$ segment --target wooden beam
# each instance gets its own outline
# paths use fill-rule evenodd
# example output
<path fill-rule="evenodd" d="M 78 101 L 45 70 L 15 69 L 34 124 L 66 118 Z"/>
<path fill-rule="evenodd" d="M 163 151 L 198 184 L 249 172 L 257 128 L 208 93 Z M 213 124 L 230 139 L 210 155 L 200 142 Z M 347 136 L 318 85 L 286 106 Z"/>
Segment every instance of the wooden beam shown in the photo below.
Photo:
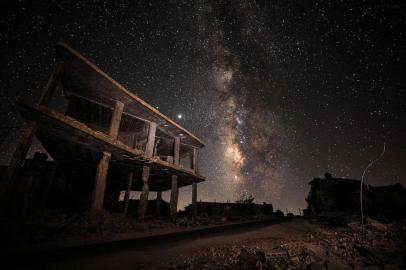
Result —
<path fill-rule="evenodd" d="M 192 214 L 193 218 L 196 218 L 197 216 L 197 203 L 196 205 L 197 201 L 197 183 L 195 182 L 193 182 L 192 187 Z"/>
<path fill-rule="evenodd" d="M 95 182 L 92 205 L 91 207 L 93 212 L 94 210 L 98 211 L 103 209 L 104 196 L 106 183 L 106 179 L 109 166 L 109 161 L 111 157 L 111 154 L 107 152 L 103 152 L 103 155 L 99 162 L 96 173 Z"/>
<path fill-rule="evenodd" d="M 109 136 L 116 140 L 118 136 L 121 120 L 122 115 L 124 107 L 124 105 L 122 102 L 118 101 L 116 101 L 115 105 L 115 109 L 114 109 L 112 118 L 110 124 L 109 132 Z"/>
<path fill-rule="evenodd" d="M 148 200 L 149 191 L 148 180 L 150 172 L 150 168 L 147 166 L 143 166 L 142 177 L 143 185 L 138 206 L 138 218 L 139 220 L 143 220 L 145 218 L 146 210 L 147 212 Z"/>
<path fill-rule="evenodd" d="M 175 222 L 177 213 L 178 195 L 177 176 L 173 175 L 172 175 L 171 178 L 171 186 L 170 205 L 170 217 L 173 222 L 174 220 Z"/>
<path fill-rule="evenodd" d="M 0 185 L 0 213 L 3 213 L 4 208 L 10 197 L 11 196 L 10 192 L 12 191 L 15 180 L 19 176 L 22 164 L 25 159 L 27 153 L 32 143 L 37 126 L 35 122 L 28 122 L 26 125 L 25 130 L 22 137 L 17 146 L 10 161 L 9 165 L 4 175 Z M 59 79 L 62 72 L 63 72 L 64 62 L 60 62 L 51 74 L 47 82 L 43 92 L 38 102 L 38 105 L 43 106 L 47 106 L 49 103 L 58 85 Z"/>
<path fill-rule="evenodd" d="M 124 212 L 123 210 L 124 215 L 126 215 L 128 211 L 129 202 L 130 198 L 130 194 L 132 187 L 133 180 L 133 176 L 134 174 L 132 170 L 129 174 L 127 182 L 127 187 L 126 192 L 124 198 Z"/>
<path fill-rule="evenodd" d="M 162 196 L 162 192 L 160 191 L 157 192 L 156 205 L 156 216 L 160 216 L 161 212 L 161 208 Z"/>
<path fill-rule="evenodd" d="M 149 126 L 147 143 L 146 146 L 145 155 L 148 157 L 152 157 L 154 153 L 155 139 L 157 124 L 153 122 L 150 122 Z"/>

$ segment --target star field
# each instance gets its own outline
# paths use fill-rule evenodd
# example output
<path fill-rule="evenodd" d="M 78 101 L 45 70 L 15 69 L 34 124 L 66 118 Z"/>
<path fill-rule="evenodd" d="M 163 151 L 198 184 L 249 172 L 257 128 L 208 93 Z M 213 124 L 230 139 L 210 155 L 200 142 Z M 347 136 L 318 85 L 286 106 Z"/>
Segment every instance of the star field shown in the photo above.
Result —
<path fill-rule="evenodd" d="M 36 101 L 54 64 L 54 43 L 63 40 L 88 57 L 117 81 L 207 142 L 200 156 L 200 171 L 208 180 L 198 187 L 198 200 L 235 201 L 243 193 L 253 194 L 258 202 L 266 201 L 273 203 L 274 207 L 294 211 L 306 207 L 305 199 L 309 188 L 307 183 L 314 177 L 322 176 L 327 171 L 336 176 L 360 179 L 364 167 L 380 153 L 384 141 L 387 147 L 385 156 L 371 168 L 366 179 L 367 184 L 381 185 L 399 182 L 406 185 L 406 145 L 405 141 L 406 99 L 406 64 L 405 53 L 406 5 L 401 1 L 370 3 L 366 1 L 349 2 L 341 1 L 290 2 L 284 1 L 140 1 L 95 1 L 78 2 L 66 1 L 2 1 L 0 24 L 0 45 L 1 55 L 0 86 L 1 112 L 0 117 L 1 163 L 7 163 L 20 135 L 23 122 L 16 109 L 15 103 L 18 97 Z M 180 193 L 181 206 L 191 201 L 190 188 L 181 188 Z M 36 142 L 30 152 L 41 149 L 40 143 Z"/>

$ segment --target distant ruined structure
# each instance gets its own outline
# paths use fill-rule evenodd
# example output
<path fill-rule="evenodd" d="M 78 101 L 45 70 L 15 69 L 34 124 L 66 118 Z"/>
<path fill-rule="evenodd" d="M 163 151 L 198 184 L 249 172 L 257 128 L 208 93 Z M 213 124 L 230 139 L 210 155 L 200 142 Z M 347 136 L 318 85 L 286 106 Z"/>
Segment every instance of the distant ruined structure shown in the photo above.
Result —
<path fill-rule="evenodd" d="M 196 206 L 199 213 L 199 215 L 211 217 L 215 216 L 228 217 L 236 217 L 258 215 L 262 215 L 269 216 L 274 214 L 273 208 L 272 204 L 262 203 L 264 204 L 249 203 L 235 202 L 237 203 L 225 202 L 197 202 Z M 185 207 L 185 212 L 189 214 L 193 212 L 193 206 L 192 204 Z"/>
<path fill-rule="evenodd" d="M 308 197 L 306 199 L 308 206 L 304 213 L 306 215 L 313 215 L 330 216 L 346 214 L 358 214 L 360 211 L 360 180 L 337 178 L 326 172 L 325 178 L 315 178 L 309 183 L 311 187 Z M 398 184 L 383 186 L 378 187 L 363 185 L 363 199 L 364 213 L 372 218 L 391 219 L 402 219 L 406 217 L 406 191 L 402 185 Z"/>
<path fill-rule="evenodd" d="M 159 214 L 162 200 L 162 192 L 170 189 L 170 215 L 172 219 L 176 218 L 179 188 L 192 185 L 193 214 L 196 216 L 197 184 L 205 180 L 198 172 L 198 151 L 205 145 L 201 140 L 114 80 L 87 59 L 65 43 L 59 43 L 56 48 L 58 64 L 46 85 L 38 104 L 34 105 L 22 101 L 18 105 L 20 113 L 27 121 L 27 127 L 8 167 L 1 169 L 3 175 L 0 187 L 1 213 L 8 213 L 19 210 L 22 214 L 42 209 L 45 202 L 53 197 L 55 203 L 70 209 L 90 208 L 93 213 L 106 208 L 114 208 L 121 190 L 125 191 L 122 211 L 127 213 L 129 204 L 129 195 L 131 191 L 140 191 L 141 195 L 137 204 L 137 214 L 139 219 L 144 219 L 147 209 L 149 191 L 157 192 L 156 209 Z M 47 154 L 38 154 L 31 160 L 24 159 L 35 135 L 54 161 L 47 161 Z M 53 94 L 58 87 L 62 88 L 63 96 Z M 37 202 L 38 206 L 34 207 L 33 201 Z"/>

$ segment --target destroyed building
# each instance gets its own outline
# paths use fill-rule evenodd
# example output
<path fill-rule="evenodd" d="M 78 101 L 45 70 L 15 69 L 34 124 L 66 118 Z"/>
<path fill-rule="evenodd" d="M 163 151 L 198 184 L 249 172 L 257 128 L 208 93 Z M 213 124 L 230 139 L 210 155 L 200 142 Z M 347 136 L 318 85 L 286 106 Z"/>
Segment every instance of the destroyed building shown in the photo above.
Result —
<path fill-rule="evenodd" d="M 326 216 L 346 214 L 358 214 L 360 211 L 360 180 L 337 178 L 326 172 L 325 178 L 315 178 L 309 183 L 311 187 L 308 197 L 306 199 L 308 207 L 305 211 L 305 215 L 322 215 Z M 397 184 L 377 187 L 363 184 L 363 204 L 364 214 L 373 218 L 386 219 L 401 219 L 406 217 L 406 191 L 401 184 Z"/>
<path fill-rule="evenodd" d="M 205 145 L 200 139 L 114 80 L 86 58 L 65 43 L 59 43 L 56 47 L 57 66 L 48 81 L 38 103 L 34 105 L 20 100 L 18 107 L 21 114 L 27 121 L 26 128 L 8 167 L 4 167 L 0 191 L 2 213 L 10 212 L 23 207 L 27 212 L 27 202 L 22 203 L 20 198 L 29 198 L 39 193 L 33 191 L 34 186 L 41 190 L 37 209 L 41 209 L 47 200 L 56 200 L 51 204 L 74 210 L 88 208 L 94 213 L 104 209 L 115 209 L 120 191 L 126 191 L 121 211 L 128 212 L 131 191 L 140 191 L 140 197 L 137 206 L 137 212 L 140 219 L 144 218 L 147 209 L 149 191 L 156 192 L 156 206 L 158 213 L 162 198 L 162 192 L 170 190 L 170 215 L 173 220 L 176 216 L 178 199 L 178 189 L 192 184 L 192 194 L 193 214 L 196 214 L 197 184 L 205 180 L 198 170 L 198 151 Z M 35 136 L 53 160 L 49 161 L 45 155 L 38 155 L 31 160 L 26 160 L 27 153 Z M 55 95 L 56 89 L 60 89 L 63 95 Z M 43 182 L 32 186 L 34 180 Z"/>
<path fill-rule="evenodd" d="M 244 203 L 218 202 L 197 202 L 196 205 L 197 210 L 199 213 L 199 215 L 211 217 L 218 216 L 227 217 L 231 217 L 259 215 L 264 215 L 268 216 L 273 214 L 273 208 L 272 204 L 262 203 L 264 204 L 248 203 Z M 193 210 L 193 206 L 192 204 L 185 207 L 185 211 L 187 214 L 191 214 Z"/>

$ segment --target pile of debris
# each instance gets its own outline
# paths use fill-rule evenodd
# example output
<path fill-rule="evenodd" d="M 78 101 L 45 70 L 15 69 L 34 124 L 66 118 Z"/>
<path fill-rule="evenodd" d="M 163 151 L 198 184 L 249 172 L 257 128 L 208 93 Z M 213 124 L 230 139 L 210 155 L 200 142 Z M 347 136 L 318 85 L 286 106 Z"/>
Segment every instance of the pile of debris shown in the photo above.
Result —
<path fill-rule="evenodd" d="M 333 177 L 330 173 L 326 173 L 324 178 L 315 178 L 309 183 L 311 187 L 309 194 L 306 200 L 309 208 L 303 211 L 306 216 L 336 216 L 352 214 L 358 214 L 360 210 L 360 180 L 349 179 Z M 363 206 L 364 214 L 378 220 L 385 221 L 401 220 L 406 218 L 406 190 L 400 183 L 396 184 L 376 187 L 376 186 L 363 185 Z"/>
<path fill-rule="evenodd" d="M 282 239 L 265 239 L 243 245 L 224 246 L 216 248 L 209 248 L 197 256 L 185 261 L 180 261 L 168 266 L 168 269 L 352 269 L 356 268 L 367 269 L 405 269 L 406 263 L 404 256 L 406 249 L 406 222 L 393 224 L 383 224 L 373 220 L 369 220 L 361 235 L 361 227 L 352 225 L 335 228 L 327 227 L 321 224 L 317 224 L 319 230 L 312 233 L 306 233 L 303 238 L 293 241 L 286 241 Z"/>

